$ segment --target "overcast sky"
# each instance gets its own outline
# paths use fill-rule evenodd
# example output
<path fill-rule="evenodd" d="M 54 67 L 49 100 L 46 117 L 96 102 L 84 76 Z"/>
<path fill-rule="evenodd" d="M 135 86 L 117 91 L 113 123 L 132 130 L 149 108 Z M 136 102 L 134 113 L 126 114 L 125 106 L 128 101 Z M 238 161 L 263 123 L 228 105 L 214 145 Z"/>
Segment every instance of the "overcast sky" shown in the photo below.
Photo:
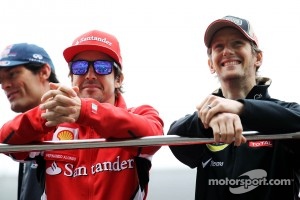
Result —
<path fill-rule="evenodd" d="M 1 0 L 1 24 L 0 51 L 8 44 L 23 42 L 34 43 L 43 47 L 51 56 L 61 83 L 65 85 L 70 85 L 70 81 L 67 77 L 68 69 L 62 55 L 63 50 L 70 45 L 75 38 L 81 34 L 93 29 L 105 31 L 115 35 L 119 39 L 123 60 L 125 78 L 124 82 L 125 96 L 128 107 L 149 104 L 155 107 L 160 113 L 165 123 L 165 134 L 172 122 L 188 113 L 194 112 L 196 106 L 210 93 L 219 86 L 218 81 L 208 70 L 206 50 L 203 40 L 205 29 L 212 21 L 227 15 L 232 15 L 248 19 L 253 24 L 260 46 L 264 53 L 264 60 L 259 74 L 272 78 L 273 82 L 270 91 L 272 97 L 288 101 L 300 102 L 300 95 L 298 91 L 299 83 L 300 31 L 299 27 L 300 13 L 300 7 L 297 0 L 278 1 L 280 0 L 268 1 L 255 0 L 249 1 L 232 0 L 224 1 L 220 0 L 210 1 L 186 0 L 153 0 L 149 1 L 137 0 L 30 0 Z M 174 158 L 167 147 L 163 147 L 153 158 L 153 168 L 170 167 L 185 167 Z M 15 115 L 11 110 L 5 95 L 0 91 L 0 126 Z M 17 173 L 17 165 L 8 158 L 2 155 L 0 159 L 0 175 L 9 168 L 13 173 Z"/>

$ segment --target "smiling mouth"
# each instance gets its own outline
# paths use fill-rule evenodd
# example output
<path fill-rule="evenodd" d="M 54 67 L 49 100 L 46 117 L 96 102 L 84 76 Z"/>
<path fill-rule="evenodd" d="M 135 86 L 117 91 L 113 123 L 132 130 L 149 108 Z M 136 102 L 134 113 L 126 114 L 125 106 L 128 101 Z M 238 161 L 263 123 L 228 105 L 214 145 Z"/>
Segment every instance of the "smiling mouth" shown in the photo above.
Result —
<path fill-rule="evenodd" d="M 231 62 L 226 62 L 222 63 L 222 66 L 226 67 L 227 66 L 232 66 L 237 65 L 241 63 L 240 61 L 229 61 Z"/>
<path fill-rule="evenodd" d="M 9 101 L 13 100 L 18 93 L 19 92 L 13 92 L 8 94 L 7 93 L 7 98 Z"/>

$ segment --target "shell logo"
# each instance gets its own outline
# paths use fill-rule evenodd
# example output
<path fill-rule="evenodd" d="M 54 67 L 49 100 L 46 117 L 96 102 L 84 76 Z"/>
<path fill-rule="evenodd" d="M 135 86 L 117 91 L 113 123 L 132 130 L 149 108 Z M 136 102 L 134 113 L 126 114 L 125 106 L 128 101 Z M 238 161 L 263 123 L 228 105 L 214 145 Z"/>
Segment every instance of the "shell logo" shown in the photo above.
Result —
<path fill-rule="evenodd" d="M 57 138 L 60 140 L 73 140 L 74 138 L 74 136 L 72 132 L 67 130 L 64 130 L 62 131 L 57 134 Z"/>

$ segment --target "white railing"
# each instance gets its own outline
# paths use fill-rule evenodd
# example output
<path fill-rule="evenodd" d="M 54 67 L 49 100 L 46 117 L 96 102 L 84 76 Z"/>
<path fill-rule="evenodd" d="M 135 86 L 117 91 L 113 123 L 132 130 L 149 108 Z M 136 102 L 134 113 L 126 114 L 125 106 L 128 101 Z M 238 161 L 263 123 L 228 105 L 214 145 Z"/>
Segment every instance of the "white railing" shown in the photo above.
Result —
<path fill-rule="evenodd" d="M 139 146 L 148 146 L 181 145 L 204 144 L 213 143 L 215 139 L 211 138 L 196 138 L 182 137 L 174 135 L 165 135 L 163 136 L 151 136 L 143 137 L 135 139 L 122 139 L 114 140 L 98 139 L 76 140 L 52 141 L 45 141 L 41 143 L 36 144 L 32 144 L 12 145 L 0 143 L 0 153 L 24 152 L 29 151 L 55 150 L 62 149 L 74 149 L 97 148 L 122 147 Z M 267 134 L 269 135 L 260 134 L 255 131 L 249 131 L 247 132 L 243 132 L 243 134 L 247 139 L 248 141 L 255 140 L 271 140 L 294 139 L 300 139 L 300 132 L 281 134 Z"/>

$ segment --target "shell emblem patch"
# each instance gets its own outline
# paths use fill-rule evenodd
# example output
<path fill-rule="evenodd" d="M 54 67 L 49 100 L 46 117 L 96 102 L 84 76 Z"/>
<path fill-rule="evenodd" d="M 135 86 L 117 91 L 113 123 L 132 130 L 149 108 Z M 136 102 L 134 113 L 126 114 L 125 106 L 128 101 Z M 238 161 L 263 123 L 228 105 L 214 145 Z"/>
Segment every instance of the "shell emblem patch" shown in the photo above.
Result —
<path fill-rule="evenodd" d="M 74 136 L 72 132 L 68 130 L 64 130 L 62 131 L 57 134 L 57 138 L 60 140 L 74 140 Z"/>

